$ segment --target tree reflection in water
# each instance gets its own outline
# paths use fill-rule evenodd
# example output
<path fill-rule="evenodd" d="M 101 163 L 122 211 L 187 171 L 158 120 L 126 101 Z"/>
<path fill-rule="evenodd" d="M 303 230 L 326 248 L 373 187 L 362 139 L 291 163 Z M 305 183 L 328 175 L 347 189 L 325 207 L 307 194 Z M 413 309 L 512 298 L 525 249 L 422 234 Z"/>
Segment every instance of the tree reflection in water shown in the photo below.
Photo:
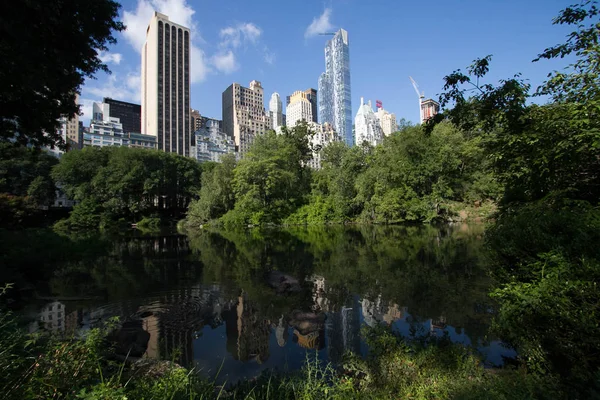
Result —
<path fill-rule="evenodd" d="M 346 350 L 364 354 L 366 350 L 360 338 L 361 326 L 389 325 L 402 334 L 448 334 L 454 340 L 485 348 L 492 308 L 486 295 L 490 282 L 486 272 L 486 258 L 482 226 L 459 225 L 442 227 L 358 226 L 307 227 L 287 229 L 229 231 L 203 230 L 189 235 L 104 239 L 112 242 L 109 253 L 93 259 L 63 262 L 55 272 L 50 285 L 51 294 L 63 297 L 96 296 L 103 300 L 68 302 L 61 318 L 69 318 L 68 326 L 91 327 L 112 316 L 119 315 L 124 326 L 128 322 L 132 333 L 123 340 L 136 340 L 146 356 L 175 359 L 186 365 L 196 364 L 210 375 L 223 360 L 228 380 L 256 373 L 264 368 L 283 367 L 295 368 L 303 362 L 305 349 L 316 350 L 321 359 L 338 362 Z"/>

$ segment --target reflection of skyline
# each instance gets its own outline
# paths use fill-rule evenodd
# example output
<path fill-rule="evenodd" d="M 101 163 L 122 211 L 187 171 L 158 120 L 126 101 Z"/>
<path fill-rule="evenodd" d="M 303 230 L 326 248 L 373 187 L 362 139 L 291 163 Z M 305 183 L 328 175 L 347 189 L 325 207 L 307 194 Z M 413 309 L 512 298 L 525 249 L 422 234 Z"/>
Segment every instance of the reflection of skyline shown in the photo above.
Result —
<path fill-rule="evenodd" d="M 244 361 L 255 360 L 261 364 L 269 358 L 269 347 L 270 321 L 260 318 L 257 311 L 247 299 L 245 294 L 243 293 L 238 297 L 236 306 L 230 308 L 223 313 L 223 319 L 226 325 L 227 339 L 227 348 L 230 353 L 237 360 Z"/>
<path fill-rule="evenodd" d="M 401 307 L 397 304 L 383 301 L 380 294 L 373 302 L 366 297 L 364 297 L 362 301 L 362 313 L 365 323 L 371 327 L 373 327 L 382 322 L 389 326 L 394 322 L 403 318 L 403 317 L 408 311 L 406 307 Z"/>
<path fill-rule="evenodd" d="M 375 297 L 350 295 L 343 301 L 339 300 L 339 287 L 330 288 L 324 276 L 314 276 L 306 280 L 313 283 L 308 297 L 300 308 L 298 304 L 289 304 L 290 308 L 278 316 L 266 316 L 258 305 L 242 290 L 241 294 L 227 295 L 220 285 L 195 285 L 158 294 L 145 300 L 115 303 L 89 310 L 77 310 L 67 313 L 67 308 L 62 302 L 53 302 L 43 306 L 38 317 L 49 329 L 74 333 L 81 325 L 88 328 L 98 326 L 101 322 L 114 315 L 119 315 L 123 322 L 130 321 L 129 328 L 147 332 L 148 336 L 143 356 L 161 359 L 172 359 L 186 366 L 191 366 L 199 355 L 194 353 L 194 342 L 202 340 L 204 329 L 222 327 L 226 351 L 235 360 L 242 362 L 255 361 L 260 364 L 265 363 L 273 354 L 292 348 L 318 350 L 325 349 L 324 354 L 330 362 L 337 363 L 347 351 L 361 354 L 361 343 L 360 330 L 362 322 L 372 327 L 379 324 L 392 325 L 401 320 L 406 324 L 413 320 L 406 308 L 384 298 L 381 294 Z M 449 322 L 444 315 L 426 319 L 425 330 L 435 334 L 449 326 Z M 285 294 L 277 294 L 273 291 L 274 298 L 285 299 Z M 293 340 L 288 339 L 291 331 Z"/>

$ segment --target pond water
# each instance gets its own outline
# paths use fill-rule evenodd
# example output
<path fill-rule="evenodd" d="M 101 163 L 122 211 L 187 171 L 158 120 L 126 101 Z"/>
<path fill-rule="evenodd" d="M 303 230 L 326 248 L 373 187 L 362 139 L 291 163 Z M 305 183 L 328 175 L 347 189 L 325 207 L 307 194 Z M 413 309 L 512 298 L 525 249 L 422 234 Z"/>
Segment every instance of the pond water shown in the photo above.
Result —
<path fill-rule="evenodd" d="M 503 357 L 515 355 L 487 333 L 493 312 L 487 293 L 491 283 L 486 273 L 486 256 L 481 225 L 434 226 L 407 227 L 389 226 L 328 227 L 236 232 L 201 231 L 188 235 L 135 236 L 112 238 L 98 238 L 95 242 L 101 250 L 61 263 L 46 288 L 50 299 L 31 304 L 27 311 L 33 331 L 40 325 L 49 330 L 77 333 L 102 324 L 116 315 L 123 327 L 118 337 L 118 347 L 132 348 L 130 355 L 172 359 L 218 381 L 231 383 L 243 378 L 251 378 L 268 368 L 290 371 L 300 368 L 308 356 L 337 364 L 347 350 L 364 355 L 368 350 L 360 335 L 361 326 L 387 325 L 406 336 L 427 335 L 448 335 L 451 340 L 478 348 L 488 365 L 502 364 Z"/>

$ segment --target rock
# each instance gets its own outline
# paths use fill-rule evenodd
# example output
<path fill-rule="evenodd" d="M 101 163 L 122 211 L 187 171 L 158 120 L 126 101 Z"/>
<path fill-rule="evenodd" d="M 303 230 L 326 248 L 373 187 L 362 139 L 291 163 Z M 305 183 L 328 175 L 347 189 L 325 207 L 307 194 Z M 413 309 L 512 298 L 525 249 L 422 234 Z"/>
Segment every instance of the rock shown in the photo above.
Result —
<path fill-rule="evenodd" d="M 279 271 L 271 271 L 267 278 L 268 283 L 271 287 L 275 289 L 278 294 L 293 292 L 297 292 L 301 290 L 300 282 L 295 278 L 289 275 L 283 273 Z"/>
<path fill-rule="evenodd" d="M 326 315 L 323 313 L 306 312 L 296 311 L 292 313 L 291 318 L 290 325 L 300 332 L 301 334 L 305 335 L 311 332 L 319 331 L 324 328 L 324 323 L 326 319 Z"/>
<path fill-rule="evenodd" d="M 173 370 L 184 369 L 183 367 L 176 363 L 169 361 L 159 360 L 147 358 L 143 358 L 133 363 L 131 367 L 132 371 L 139 376 L 141 375 L 147 378 L 151 378 L 156 379 L 165 376 L 168 372 Z"/>
<path fill-rule="evenodd" d="M 115 353 L 118 355 L 132 357 L 142 357 L 147 350 L 150 334 L 142 328 L 142 321 L 128 321 L 123 323 L 119 329 L 114 331 L 108 336 L 108 340 L 114 342 L 115 346 Z"/>

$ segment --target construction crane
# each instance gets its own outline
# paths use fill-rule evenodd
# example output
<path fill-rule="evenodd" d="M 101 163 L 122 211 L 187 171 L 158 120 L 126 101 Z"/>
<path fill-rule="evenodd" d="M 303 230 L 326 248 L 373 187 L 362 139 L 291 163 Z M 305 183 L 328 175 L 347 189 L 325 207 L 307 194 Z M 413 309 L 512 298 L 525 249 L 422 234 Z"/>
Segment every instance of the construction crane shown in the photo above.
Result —
<path fill-rule="evenodd" d="M 410 79 L 419 99 L 419 107 L 420 119 L 420 123 L 423 123 L 424 116 L 423 113 L 422 104 L 423 100 L 425 97 L 424 92 L 420 92 L 418 86 L 416 82 L 413 78 L 409 76 Z"/>
<path fill-rule="evenodd" d="M 335 36 L 336 33 L 328 32 L 324 32 L 326 33 L 318 33 L 318 35 L 328 35 Z"/>

